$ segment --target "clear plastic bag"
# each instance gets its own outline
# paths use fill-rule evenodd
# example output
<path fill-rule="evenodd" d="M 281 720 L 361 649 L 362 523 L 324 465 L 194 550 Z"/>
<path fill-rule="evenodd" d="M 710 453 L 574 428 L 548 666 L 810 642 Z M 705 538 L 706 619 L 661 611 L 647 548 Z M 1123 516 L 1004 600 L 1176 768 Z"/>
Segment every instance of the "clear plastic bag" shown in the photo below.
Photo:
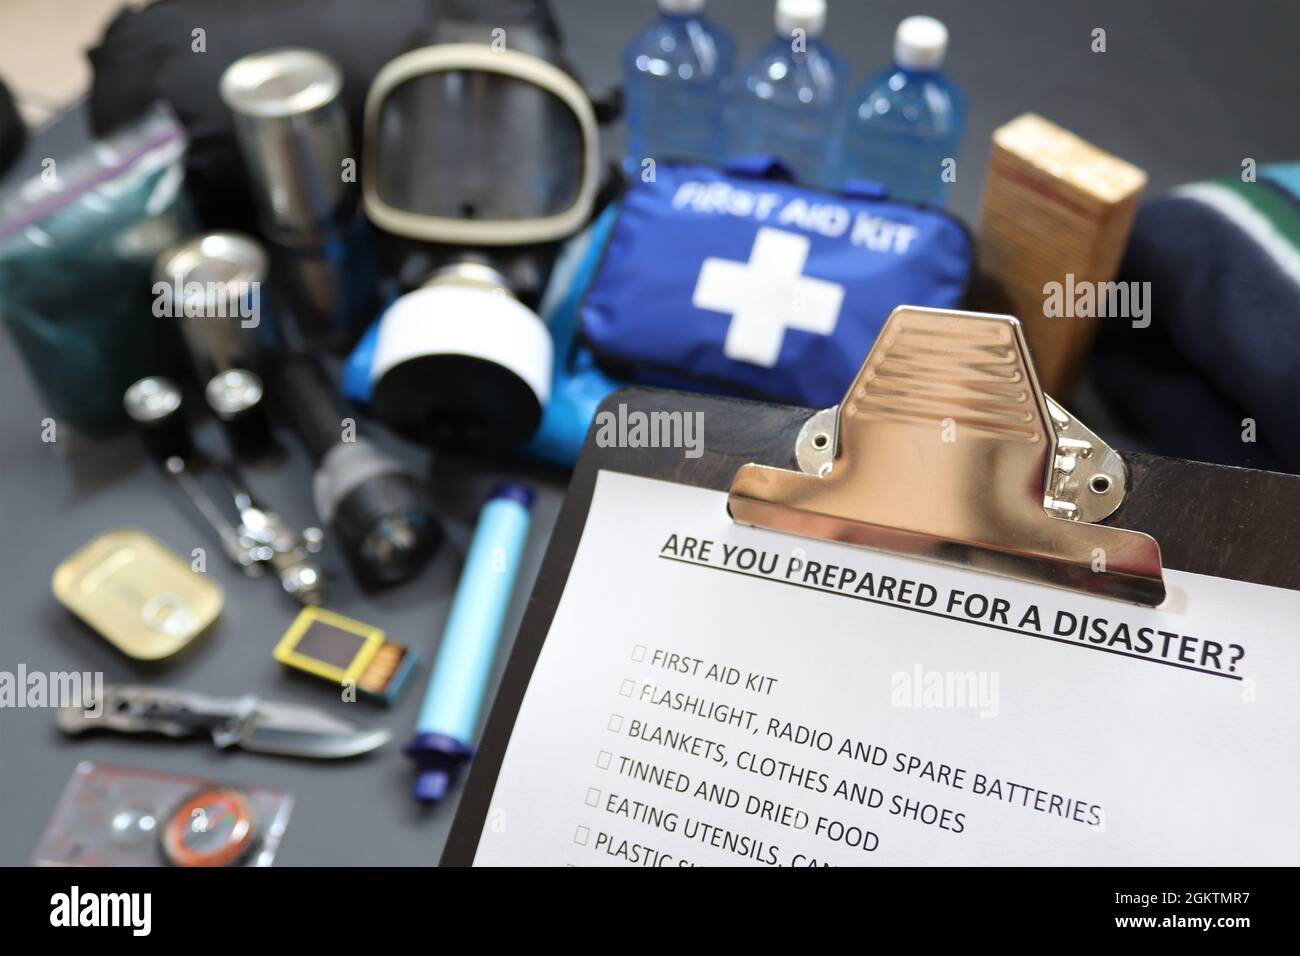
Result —
<path fill-rule="evenodd" d="M 129 384 L 149 374 L 176 374 L 182 355 L 174 322 L 154 317 L 151 308 L 152 266 L 160 252 L 194 230 L 183 188 L 184 132 L 170 112 L 160 106 L 109 138 L 93 143 L 75 157 L 45 161 L 42 171 L 25 184 L 0 209 L 0 318 L 14 339 L 55 421 L 90 435 L 107 434 L 126 421 L 121 398 Z"/>

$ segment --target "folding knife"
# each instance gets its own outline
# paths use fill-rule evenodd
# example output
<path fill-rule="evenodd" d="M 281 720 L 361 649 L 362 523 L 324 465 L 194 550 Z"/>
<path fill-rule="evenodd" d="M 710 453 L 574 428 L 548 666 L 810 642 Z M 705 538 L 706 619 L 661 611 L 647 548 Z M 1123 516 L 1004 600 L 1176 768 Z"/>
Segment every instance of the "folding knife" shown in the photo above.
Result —
<path fill-rule="evenodd" d="M 108 730 L 127 733 L 151 732 L 179 738 L 207 733 L 218 748 L 240 747 L 246 750 L 299 757 L 329 759 L 352 757 L 380 747 L 391 738 L 385 729 L 363 730 L 316 708 L 261 700 L 251 695 L 235 698 L 221 698 L 174 689 L 106 684 L 99 693 L 87 692 L 81 705 L 60 707 L 55 722 L 65 733 L 76 734 L 92 730 Z"/>

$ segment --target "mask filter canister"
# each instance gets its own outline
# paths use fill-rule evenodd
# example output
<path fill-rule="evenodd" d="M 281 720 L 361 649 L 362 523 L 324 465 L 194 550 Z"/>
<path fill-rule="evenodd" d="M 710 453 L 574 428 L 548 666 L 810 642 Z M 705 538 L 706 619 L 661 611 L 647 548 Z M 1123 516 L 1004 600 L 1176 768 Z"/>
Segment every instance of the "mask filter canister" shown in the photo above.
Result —
<path fill-rule="evenodd" d="M 489 265 L 464 260 L 439 269 L 424 286 L 398 299 L 385 313 L 377 339 L 371 373 L 372 403 L 382 419 L 411 440 L 446 447 L 502 451 L 516 448 L 534 434 L 551 391 L 553 347 L 547 328 L 538 316 L 513 295 L 502 275 Z"/>

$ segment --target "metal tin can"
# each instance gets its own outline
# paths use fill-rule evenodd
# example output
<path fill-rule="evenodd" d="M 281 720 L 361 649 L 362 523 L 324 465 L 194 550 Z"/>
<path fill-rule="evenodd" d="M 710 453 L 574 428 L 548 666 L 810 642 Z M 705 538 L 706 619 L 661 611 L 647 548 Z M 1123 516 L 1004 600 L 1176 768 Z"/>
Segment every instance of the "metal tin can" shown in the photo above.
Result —
<path fill-rule="evenodd" d="M 350 346 L 369 308 L 373 278 L 367 226 L 360 215 L 355 160 L 347 117 L 341 97 L 343 78 L 341 67 L 325 55 L 307 49 L 283 48 L 251 54 L 234 62 L 221 77 L 220 92 L 233 117 L 236 136 L 251 181 L 261 227 L 270 242 L 277 286 L 283 292 L 301 344 L 343 349 Z"/>

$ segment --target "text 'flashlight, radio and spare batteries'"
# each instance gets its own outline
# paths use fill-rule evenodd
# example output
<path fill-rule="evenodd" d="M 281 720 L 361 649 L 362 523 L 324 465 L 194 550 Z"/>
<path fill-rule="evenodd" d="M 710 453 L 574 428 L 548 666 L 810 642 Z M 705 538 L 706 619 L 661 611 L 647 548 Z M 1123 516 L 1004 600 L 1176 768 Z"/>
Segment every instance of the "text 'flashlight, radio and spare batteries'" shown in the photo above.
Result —
<path fill-rule="evenodd" d="M 495 489 L 482 509 L 460 578 L 413 737 L 405 751 L 415 762 L 419 773 L 412 793 L 419 802 L 434 803 L 444 799 L 459 767 L 474 753 L 473 741 L 530 526 L 534 492 L 528 485 L 506 482 Z"/>

